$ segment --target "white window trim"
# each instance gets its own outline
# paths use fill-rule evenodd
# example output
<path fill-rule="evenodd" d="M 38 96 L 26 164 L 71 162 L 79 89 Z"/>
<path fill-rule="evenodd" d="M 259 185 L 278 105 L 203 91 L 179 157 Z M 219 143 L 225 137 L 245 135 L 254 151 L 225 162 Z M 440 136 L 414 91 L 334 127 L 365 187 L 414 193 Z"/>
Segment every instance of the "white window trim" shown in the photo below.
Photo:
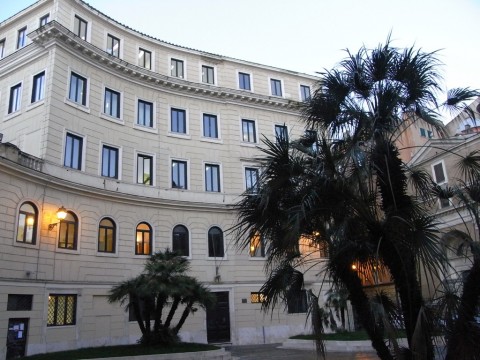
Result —
<path fill-rule="evenodd" d="M 124 94 L 123 92 L 115 89 L 104 84 L 102 86 L 102 93 L 101 110 L 99 116 L 104 119 L 107 120 L 111 121 L 115 123 L 124 125 L 123 115 L 124 105 L 123 107 Z M 119 98 L 120 106 L 120 113 L 118 118 L 105 113 L 104 111 L 105 107 L 105 93 L 106 89 L 116 92 L 120 94 L 120 100 Z"/>
<path fill-rule="evenodd" d="M 28 44 L 29 39 L 27 35 L 28 33 L 28 27 L 27 25 L 22 27 L 21 26 L 18 30 L 17 28 L 16 37 L 15 51 L 19 50 L 27 46 Z M 24 30 L 25 34 L 25 41 L 23 46 L 21 47 L 17 47 L 18 45 L 19 34 L 21 30 Z"/>
<path fill-rule="evenodd" d="M 190 160 L 185 158 L 173 157 L 169 157 L 169 175 L 168 182 L 169 180 L 168 187 L 169 189 L 179 191 L 191 191 L 190 172 Z M 173 177 L 172 168 L 172 162 L 175 161 L 179 161 L 186 162 L 187 171 L 186 184 L 186 189 L 184 189 L 176 188 L 172 187 L 172 175 Z"/>
<path fill-rule="evenodd" d="M 47 69 L 42 69 L 44 70 L 39 71 L 34 74 L 33 73 L 30 77 L 30 82 L 31 84 L 30 91 L 29 106 L 27 107 L 32 107 L 40 103 L 44 103 L 47 92 Z M 38 75 L 43 72 L 44 72 L 44 78 L 45 76 L 44 83 L 44 88 L 43 99 L 33 102 L 31 102 L 32 94 L 33 96 L 34 77 Z M 87 83 L 88 85 L 88 80 Z"/>
<path fill-rule="evenodd" d="M 151 51 L 149 46 L 143 46 L 143 44 L 138 44 L 137 42 L 137 54 L 136 52 L 137 60 L 137 66 L 141 67 L 143 69 L 151 71 L 155 71 L 156 68 L 155 63 L 155 53 L 152 49 Z M 139 56 L 140 49 L 142 49 L 150 52 L 151 54 L 151 69 L 148 69 L 140 65 L 139 58 L 138 54 Z M 122 45 L 120 49 L 122 52 Z"/>
<path fill-rule="evenodd" d="M 288 125 L 283 123 L 274 123 L 273 126 L 273 135 L 275 140 L 276 138 L 276 126 L 281 126 L 286 128 L 287 136 L 290 136 L 290 130 Z"/>
<path fill-rule="evenodd" d="M 170 234 L 170 243 L 172 251 L 173 251 L 173 230 L 175 227 L 180 225 L 185 227 L 187 229 L 188 233 L 188 240 L 189 252 L 189 256 L 182 256 L 183 258 L 188 259 L 192 259 L 192 250 L 191 235 L 191 231 L 187 225 L 183 223 L 176 223 L 171 227 Z"/>
<path fill-rule="evenodd" d="M 51 231 L 51 233 L 55 233 L 54 238 L 55 252 L 60 253 L 76 255 L 80 255 L 81 245 L 81 219 L 77 212 L 70 209 L 67 210 L 71 212 L 76 216 L 77 220 L 77 248 L 75 249 L 67 249 L 59 248 L 58 244 L 58 240 L 60 228 L 60 225 L 57 225 L 54 230 Z M 60 221 L 56 219 L 56 215 L 52 213 L 52 219 L 54 218 L 55 222 L 59 222 Z"/>
<path fill-rule="evenodd" d="M 73 70 L 69 67 L 68 68 L 68 77 L 67 81 L 66 94 L 64 102 L 78 109 L 85 111 L 85 112 L 90 113 L 89 103 L 90 91 L 90 78 L 88 77 L 83 73 Z M 69 98 L 70 86 L 71 81 L 72 73 L 74 73 L 80 76 L 81 76 L 87 80 L 86 93 L 87 91 L 86 98 L 86 104 L 84 105 L 80 103 L 78 103 L 74 101 Z"/>
<path fill-rule="evenodd" d="M 254 147 L 258 145 L 259 143 L 258 121 L 255 119 L 253 119 L 245 117 L 240 117 L 239 121 L 240 131 L 240 139 L 241 145 Z M 243 139 L 243 120 L 253 121 L 255 125 L 255 142 L 251 142 L 245 141 Z"/>
<path fill-rule="evenodd" d="M 280 78 L 272 77 L 268 77 L 268 87 L 270 96 L 272 96 L 278 98 L 285 98 L 286 94 L 285 96 L 284 81 L 284 80 Z M 282 95 L 280 96 L 272 94 L 272 90 L 271 83 L 272 80 L 275 80 L 280 81 L 281 85 L 281 87 Z"/>
<path fill-rule="evenodd" d="M 169 120 L 168 129 L 168 135 L 171 136 L 188 139 L 192 139 L 191 138 L 189 130 L 189 118 L 190 120 L 189 111 L 187 108 L 177 106 L 169 105 L 168 110 L 168 122 Z M 183 133 L 173 132 L 171 127 L 172 123 L 172 109 L 176 109 L 185 111 L 186 123 L 186 133 Z"/>
<path fill-rule="evenodd" d="M 38 22 L 40 28 L 40 23 L 42 19 L 42 18 L 47 17 L 47 24 L 50 20 L 51 22 L 50 15 L 51 15 L 50 12 L 45 13 L 44 15 L 40 16 Z"/>
<path fill-rule="evenodd" d="M 436 184 L 440 185 L 447 184 L 448 182 L 448 178 L 444 161 L 443 159 L 432 164 L 431 167 L 433 178 Z M 437 182 L 436 176 L 435 173 L 434 166 L 435 166 L 441 163 L 442 164 L 442 168 L 445 178 L 446 179 L 442 182 Z"/>
<path fill-rule="evenodd" d="M 7 120 L 18 115 L 22 113 L 23 94 L 25 90 L 24 87 L 24 81 L 22 80 L 23 81 L 13 83 L 9 86 L 7 91 L 8 95 L 6 100 L 6 104 L 5 119 L 3 120 Z M 9 111 L 9 107 L 11 94 L 11 89 L 17 86 L 20 85 L 19 104 L 20 104 L 19 109 L 10 113 L 7 111 Z"/>
<path fill-rule="evenodd" d="M 104 32 L 104 49 L 105 53 L 118 59 L 123 59 L 123 55 L 125 42 L 124 38 L 120 36 L 108 31 L 110 29 L 105 29 Z M 108 37 L 109 35 L 119 40 L 119 43 L 120 49 L 118 57 L 112 55 L 107 52 L 108 42 Z M 138 60 L 137 58 L 137 62 L 138 64 Z"/>
<path fill-rule="evenodd" d="M 225 192 L 223 184 L 223 170 L 222 163 L 214 161 L 202 161 L 202 169 L 203 175 L 202 173 L 203 185 L 202 183 L 203 191 L 204 193 L 213 194 L 224 194 Z M 206 173 L 205 175 L 206 169 L 206 164 L 210 165 L 214 165 L 218 166 L 219 172 L 219 182 L 220 190 L 219 192 L 213 191 L 206 191 Z"/>
<path fill-rule="evenodd" d="M 181 56 L 169 55 L 168 59 L 167 68 L 167 73 L 169 77 L 177 78 L 178 79 L 187 80 L 187 59 Z M 183 78 L 177 77 L 175 77 L 171 75 L 171 63 L 172 59 L 183 61 L 183 66 L 184 66 L 183 70 L 183 74 L 184 74 Z"/>
<path fill-rule="evenodd" d="M 228 260 L 226 242 L 226 236 L 224 228 L 221 225 L 217 224 L 212 224 L 207 228 L 205 240 L 206 240 L 206 260 L 212 261 L 221 260 Z M 223 235 L 223 239 L 224 255 L 223 257 L 210 257 L 209 255 L 208 242 L 208 235 L 209 231 L 214 227 L 218 228 L 222 231 Z"/>
<path fill-rule="evenodd" d="M 134 118 L 133 127 L 138 129 L 145 130 L 152 132 L 152 129 L 156 134 L 157 130 L 156 107 L 156 102 L 154 101 L 148 100 L 144 98 L 140 98 L 136 96 L 135 99 L 135 103 Z M 152 104 L 152 127 L 150 127 L 138 124 L 138 107 L 139 101 L 141 101 L 148 102 Z"/>
<path fill-rule="evenodd" d="M 96 227 L 97 231 L 96 246 L 96 256 L 101 257 L 112 257 L 117 258 L 119 255 L 118 249 L 119 247 L 119 221 L 116 220 L 114 216 L 110 215 L 103 215 L 97 220 Z M 98 231 L 101 220 L 106 219 L 104 218 L 108 218 L 110 219 L 114 222 L 116 231 L 115 234 L 115 251 L 113 252 L 102 252 L 98 251 Z"/>
<path fill-rule="evenodd" d="M 157 178 L 156 173 L 156 158 L 155 153 L 145 152 L 147 151 L 134 150 L 134 158 L 135 160 L 133 177 L 134 181 L 134 184 L 146 187 L 155 187 L 156 185 Z M 142 155 L 149 156 L 152 158 L 152 170 L 153 180 L 151 185 L 141 184 L 137 182 L 138 160 L 138 155 Z"/>
<path fill-rule="evenodd" d="M 201 141 L 205 141 L 219 143 L 223 143 L 222 137 L 221 126 L 221 118 L 219 114 L 211 112 L 201 112 L 201 124 L 200 122 L 201 134 L 200 139 Z M 217 122 L 217 132 L 218 137 L 216 138 L 208 137 L 204 135 L 204 115 L 211 115 L 216 116 Z"/>
<path fill-rule="evenodd" d="M 148 258 L 153 254 L 155 253 L 155 226 L 152 225 L 152 223 L 151 219 L 149 220 L 141 220 L 137 222 L 136 222 L 135 226 L 133 230 L 133 255 L 134 259 L 143 259 L 141 260 Z M 144 255 L 136 254 L 136 243 L 137 227 L 142 223 L 146 223 L 150 226 L 151 230 L 151 248 L 150 255 Z"/>
<path fill-rule="evenodd" d="M 300 83 L 298 85 L 298 98 L 300 102 L 306 101 L 302 99 L 302 94 L 301 87 L 304 86 L 308 87 L 310 92 L 310 99 L 312 96 L 312 86 L 310 84 Z"/>
<path fill-rule="evenodd" d="M 260 179 L 261 173 L 261 167 L 257 164 L 247 163 L 243 163 L 242 166 L 242 177 L 243 181 L 242 186 L 243 191 L 247 191 L 246 184 L 246 169 L 248 168 L 257 169 L 258 171 L 258 176 Z"/>
<path fill-rule="evenodd" d="M 87 140 L 87 136 L 76 132 L 75 131 L 71 131 L 65 128 L 64 129 L 63 133 L 62 148 L 62 152 L 61 161 L 62 167 L 69 170 L 70 171 L 79 171 L 84 172 L 85 170 L 85 163 L 86 165 L 85 158 L 86 146 Z M 65 157 L 66 137 L 67 133 L 77 136 L 82 138 L 82 159 L 81 168 L 80 170 L 72 168 L 66 167 L 64 165 L 65 161 Z"/>
<path fill-rule="evenodd" d="M 242 69 L 237 69 L 236 72 L 236 87 L 238 90 L 250 92 L 254 93 L 253 80 L 253 75 L 250 71 L 240 70 Z M 250 90 L 242 89 L 240 88 L 239 79 L 239 74 L 241 73 L 248 74 L 250 77 Z"/>
<path fill-rule="evenodd" d="M 200 63 L 199 66 L 199 82 L 202 84 L 214 86 L 218 86 L 217 68 L 215 65 L 206 63 Z M 213 83 L 209 83 L 203 82 L 202 69 L 203 66 L 209 67 L 213 68 L 214 76 L 214 81 Z"/>
<path fill-rule="evenodd" d="M 4 42 L 3 43 L 3 56 L 0 52 L 0 59 L 2 59 L 7 56 L 6 49 L 6 37 L 2 38 L 0 38 L 0 43 Z"/>
<path fill-rule="evenodd" d="M 42 208 L 35 199 L 27 198 L 23 198 L 18 203 L 15 210 L 14 236 L 12 240 L 13 240 L 13 246 L 26 248 L 33 249 L 39 249 L 40 243 L 40 235 L 42 223 L 43 216 L 42 212 Z M 36 206 L 38 213 L 38 218 L 37 231 L 35 240 L 35 244 L 28 244 L 16 241 L 17 237 L 18 229 L 18 224 L 20 207 L 26 202 L 30 202 Z"/>
<path fill-rule="evenodd" d="M 91 42 L 91 26 L 92 22 L 91 18 L 84 13 L 78 12 L 72 12 L 71 17 L 71 28 L 73 33 L 75 33 L 75 16 L 77 16 L 83 20 L 87 22 L 87 27 L 86 32 L 87 32 L 85 41 L 90 42 Z"/>
<path fill-rule="evenodd" d="M 104 142 L 100 142 L 99 151 L 99 168 L 98 173 L 101 178 L 105 179 L 109 179 L 113 181 L 121 181 L 122 177 L 122 157 L 123 159 L 122 152 L 123 152 L 122 147 L 109 143 Z M 103 150 L 103 146 L 106 146 L 118 149 L 118 176 L 119 177 L 115 178 L 104 176 L 102 174 L 102 170 Z"/>

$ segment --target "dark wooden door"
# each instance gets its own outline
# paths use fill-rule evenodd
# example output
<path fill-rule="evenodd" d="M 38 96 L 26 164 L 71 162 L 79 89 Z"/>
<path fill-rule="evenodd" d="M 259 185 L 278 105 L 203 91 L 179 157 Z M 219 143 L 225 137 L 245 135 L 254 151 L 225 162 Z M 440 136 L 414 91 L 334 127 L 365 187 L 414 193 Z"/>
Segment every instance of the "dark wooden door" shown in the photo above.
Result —
<path fill-rule="evenodd" d="M 214 307 L 207 310 L 207 337 L 208 343 L 221 343 L 230 342 L 230 329 L 229 306 L 229 292 L 215 292 L 213 293 L 216 298 L 216 303 Z"/>
<path fill-rule="evenodd" d="M 8 323 L 7 342 L 7 350 L 6 359 L 13 359 L 23 357 L 25 354 L 27 336 L 28 326 L 28 318 L 11 318 Z"/>

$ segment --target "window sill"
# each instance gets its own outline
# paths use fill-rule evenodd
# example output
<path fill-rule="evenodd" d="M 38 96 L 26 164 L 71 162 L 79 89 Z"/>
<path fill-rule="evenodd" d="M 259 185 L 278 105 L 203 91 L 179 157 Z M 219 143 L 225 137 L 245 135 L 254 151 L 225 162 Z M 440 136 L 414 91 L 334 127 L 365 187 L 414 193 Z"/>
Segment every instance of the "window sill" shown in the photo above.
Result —
<path fill-rule="evenodd" d="M 202 137 L 201 136 L 200 141 L 214 143 L 223 144 L 223 140 L 219 138 L 212 138 L 206 137 Z"/>
<path fill-rule="evenodd" d="M 40 106 L 44 105 L 45 101 L 43 98 L 42 100 L 40 100 L 30 104 L 26 109 L 26 111 L 29 111 L 34 109 Z"/>
<path fill-rule="evenodd" d="M 118 253 L 114 253 L 102 252 L 97 251 L 96 256 L 101 257 L 105 257 L 118 258 Z"/>
<path fill-rule="evenodd" d="M 69 249 L 59 248 L 57 243 L 56 248 L 56 252 L 59 253 L 75 255 L 80 255 L 79 249 Z"/>
<path fill-rule="evenodd" d="M 20 109 L 16 111 L 8 114 L 4 117 L 4 121 L 7 121 L 20 115 L 22 114 L 21 109 Z"/>
<path fill-rule="evenodd" d="M 167 136 L 172 137 L 184 139 L 190 140 L 191 138 L 192 137 L 188 134 L 179 133 L 173 132 L 168 132 Z"/>
<path fill-rule="evenodd" d="M 89 108 L 86 106 L 73 101 L 67 98 L 65 98 L 64 101 L 64 103 L 75 108 L 84 112 L 90 114 L 90 108 Z"/>
<path fill-rule="evenodd" d="M 99 117 L 106 120 L 121 125 L 125 125 L 125 124 L 122 118 L 117 118 L 104 113 L 100 113 Z"/>
<path fill-rule="evenodd" d="M 145 126 L 137 124 L 134 124 L 133 127 L 133 129 L 137 130 L 151 133 L 158 134 L 158 130 L 156 128 L 152 127 Z"/>
<path fill-rule="evenodd" d="M 259 144 L 255 142 L 249 142 L 241 141 L 240 145 L 242 146 L 255 148 L 255 146 L 256 148 Z"/>
<path fill-rule="evenodd" d="M 207 257 L 206 259 L 207 261 L 211 261 L 228 260 L 226 256 L 222 257 Z"/>
<path fill-rule="evenodd" d="M 251 261 L 265 261 L 266 259 L 266 257 L 254 256 L 250 256 L 249 259 Z"/>
<path fill-rule="evenodd" d="M 36 244 L 32 244 L 21 242 L 16 241 L 14 240 L 13 246 L 21 248 L 31 249 L 35 249 L 35 250 L 39 249 L 39 246 L 38 241 Z"/>

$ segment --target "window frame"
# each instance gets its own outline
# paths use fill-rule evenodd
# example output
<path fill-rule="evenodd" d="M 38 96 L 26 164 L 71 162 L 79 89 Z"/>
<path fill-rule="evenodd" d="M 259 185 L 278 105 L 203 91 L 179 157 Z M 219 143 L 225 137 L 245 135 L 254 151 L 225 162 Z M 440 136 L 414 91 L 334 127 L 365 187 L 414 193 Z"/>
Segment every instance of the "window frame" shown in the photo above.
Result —
<path fill-rule="evenodd" d="M 443 187 L 448 186 L 448 178 L 445 163 L 443 159 L 442 160 L 435 162 L 431 164 L 431 168 L 434 182 L 438 185 L 443 188 Z M 450 207 L 452 204 L 450 199 L 446 199 L 440 198 L 438 200 L 438 205 L 439 209 L 444 209 Z M 439 181 L 437 178 L 437 174 L 435 170 L 435 167 L 439 165 L 441 165 L 442 169 L 443 180 Z"/>
<path fill-rule="evenodd" d="M 79 223 L 78 218 L 75 213 L 71 211 L 67 211 L 67 216 L 65 219 L 59 220 L 58 229 L 58 234 L 57 249 L 67 251 L 78 251 L 78 232 Z M 61 242 L 62 234 L 63 230 L 65 226 L 67 227 L 65 231 L 65 241 Z M 69 243 L 69 238 L 73 236 L 73 243 Z M 66 220 L 70 215 L 73 220 Z M 73 230 L 70 228 L 73 224 Z M 73 234 L 70 234 L 71 231 L 73 231 Z M 62 247 L 61 244 L 65 244 Z"/>
<path fill-rule="evenodd" d="M 208 257 L 214 259 L 219 258 L 217 259 L 222 259 L 226 257 L 225 246 L 225 238 L 223 230 L 218 226 L 214 225 L 209 228 L 207 234 L 207 243 Z M 211 231 L 215 229 L 217 229 L 220 231 L 222 239 L 221 240 L 221 250 L 222 255 L 220 256 L 216 256 L 215 252 L 215 248 L 213 244 L 214 239 L 211 236 Z"/>
<path fill-rule="evenodd" d="M 9 92 L 9 98 L 8 102 L 7 113 L 8 115 L 20 112 L 21 111 L 22 97 L 22 92 L 23 82 L 20 82 L 10 87 Z"/>
<path fill-rule="evenodd" d="M 185 256 L 183 257 L 189 258 L 191 257 L 190 246 L 190 232 L 188 229 L 188 227 L 182 224 L 178 224 L 173 227 L 172 232 L 172 251 L 176 252 L 181 256 Z M 185 229 L 186 239 L 180 239 L 177 241 L 175 241 L 175 230 L 178 229 Z M 186 248 L 186 254 L 179 251 L 180 250 L 184 250 L 182 249 Z M 181 246 L 174 246 L 179 242 L 185 242 L 181 244 L 179 245 Z"/>
<path fill-rule="evenodd" d="M 48 13 L 46 14 L 41 17 L 40 16 L 39 23 L 39 27 L 41 27 L 45 25 L 49 22 L 50 13 Z"/>
<path fill-rule="evenodd" d="M 122 121 L 122 93 L 118 91 L 112 89 L 108 87 L 104 87 L 103 106 L 103 110 L 102 114 L 110 118 Z M 114 94 L 117 98 L 115 113 L 112 104 Z M 107 112 L 107 106 L 109 106 L 109 112 Z M 107 94 L 108 96 L 109 101 L 107 101 Z"/>
<path fill-rule="evenodd" d="M 204 183 L 205 187 L 204 188 L 205 192 L 214 193 L 220 193 L 222 189 L 221 178 L 221 168 L 220 164 L 216 163 L 204 163 Z M 211 174 L 208 174 L 207 169 L 209 166 L 212 170 L 215 169 Z M 216 185 L 218 186 L 214 186 L 215 184 L 214 177 L 216 177 Z"/>
<path fill-rule="evenodd" d="M 82 171 L 83 167 L 83 163 L 84 141 L 84 137 L 74 133 L 67 131 L 65 135 L 64 154 L 63 162 L 63 166 L 69 168 Z M 72 166 L 74 153 L 74 149 L 72 145 L 72 151 L 69 155 L 70 161 L 69 160 L 70 165 L 67 164 L 67 159 L 68 139 L 70 138 L 73 140 L 79 140 L 79 147 L 78 152 L 79 152 L 78 156 L 76 160 L 78 164 L 78 167 Z"/>
<path fill-rule="evenodd" d="M 27 38 L 26 36 L 27 26 L 25 26 L 17 31 L 17 37 L 16 50 L 18 50 L 26 46 Z"/>
<path fill-rule="evenodd" d="M 254 194 L 258 193 L 259 188 L 259 184 L 258 183 L 260 174 L 260 170 L 258 167 L 250 166 L 244 166 L 244 176 L 245 192 L 250 194 Z M 249 172 L 257 173 L 256 174 L 256 182 L 250 186 L 248 186 L 249 184 L 249 179 L 251 179 L 251 176 L 247 176 Z"/>
<path fill-rule="evenodd" d="M 176 107 L 170 107 L 170 129 L 169 129 L 171 134 L 181 135 L 188 136 L 188 121 L 187 110 L 185 109 L 180 108 Z M 174 111 L 176 114 L 179 113 L 183 113 L 184 117 L 184 122 L 185 132 L 175 131 L 174 128 Z M 175 119 L 177 123 L 178 123 L 178 115 Z M 178 124 L 177 125 L 176 127 L 178 128 Z"/>
<path fill-rule="evenodd" d="M 152 70 L 153 66 L 153 56 L 152 51 L 146 50 L 145 48 L 139 47 L 138 56 L 138 65 L 148 70 Z M 149 56 L 150 65 L 146 67 L 146 63 L 147 53 Z M 143 52 L 143 57 L 141 57 L 141 53 Z"/>
<path fill-rule="evenodd" d="M 137 152 L 136 155 L 136 184 L 151 186 L 154 186 L 155 174 L 155 160 L 154 155 L 141 152 Z M 139 179 L 140 171 L 141 167 L 140 166 L 140 161 L 141 157 L 144 161 L 149 158 L 150 162 L 149 177 L 149 182 L 147 183 L 144 181 L 140 182 Z M 144 162 L 143 165 L 143 175 L 146 175 L 145 171 Z"/>
<path fill-rule="evenodd" d="M 137 99 L 136 116 L 136 124 L 134 125 L 137 125 L 143 128 L 154 129 L 155 129 L 154 123 L 155 105 L 153 102 L 148 101 L 141 99 Z M 143 116 L 144 122 L 145 124 L 145 118 L 146 113 L 145 109 L 145 105 L 150 105 L 150 125 L 141 124 L 140 121 L 140 114 L 142 113 L 140 110 L 140 104 L 144 104 Z"/>
<path fill-rule="evenodd" d="M 138 223 L 135 229 L 135 255 L 145 256 L 149 256 L 153 253 L 152 248 L 153 250 L 153 230 L 152 226 L 148 223 L 144 221 L 143 221 L 139 223 Z M 145 234 L 147 233 L 149 234 L 148 245 L 148 253 L 145 252 L 145 241 L 144 234 Z M 139 236 L 138 238 L 139 233 L 142 234 L 141 243 L 142 252 L 139 251 Z M 149 229 L 140 229 L 138 228 L 142 225 L 146 225 Z"/>
<path fill-rule="evenodd" d="M 17 218 L 15 236 L 15 244 L 20 245 L 36 246 L 37 244 L 39 213 L 38 207 L 31 201 L 23 201 L 19 207 L 17 213 Z M 27 241 L 28 231 L 28 226 L 32 226 L 31 233 L 31 241 Z M 33 215 L 34 225 L 28 225 L 28 218 Z M 33 208 L 33 213 L 21 208 L 25 206 L 29 206 Z M 22 219 L 22 215 L 24 215 L 23 227 L 23 231 L 20 233 L 20 223 Z M 19 240 L 19 236 L 22 232 L 22 241 Z"/>
<path fill-rule="evenodd" d="M 6 39 L 7 38 L 2 38 L 4 39 L 0 39 L 0 59 L 2 59 L 5 55 Z"/>
<path fill-rule="evenodd" d="M 172 189 L 188 190 L 189 188 L 188 178 L 189 168 L 188 164 L 189 165 L 187 160 L 175 159 L 171 159 L 170 174 L 171 172 L 170 180 L 170 184 Z M 173 169 L 174 167 L 174 163 L 184 166 L 184 172 L 183 181 L 185 182 L 185 186 L 177 186 L 179 185 L 174 186 L 174 173 Z M 182 174 L 178 174 L 178 176 L 180 175 Z"/>
<path fill-rule="evenodd" d="M 186 75 L 185 68 L 186 70 L 185 60 L 177 58 L 171 57 L 170 58 L 170 76 L 175 77 L 181 79 L 186 79 Z M 178 66 L 181 62 L 182 76 L 178 76 Z"/>
<path fill-rule="evenodd" d="M 278 97 L 282 97 L 284 96 L 283 81 L 280 79 L 273 78 L 269 78 L 269 83 L 270 95 L 273 96 Z M 276 92 L 279 91 L 279 94 Z"/>
<path fill-rule="evenodd" d="M 46 71 L 44 70 L 32 76 L 32 83 L 31 102 L 32 104 L 44 100 L 45 96 L 46 75 Z M 38 91 L 38 90 L 39 85 L 40 87 L 40 91 Z M 40 80 L 40 84 L 38 82 L 39 78 Z"/>
<path fill-rule="evenodd" d="M 237 74 L 238 81 L 237 85 L 239 90 L 242 90 L 251 92 L 253 91 L 252 82 L 252 77 L 251 73 L 249 73 L 242 71 L 238 71 Z M 248 77 L 248 88 L 244 87 L 245 85 L 245 81 L 242 81 L 242 77 L 243 79 L 246 77 Z M 243 83 L 243 87 L 242 85 Z"/>
<path fill-rule="evenodd" d="M 89 83 L 87 78 L 71 70 L 70 73 L 69 82 L 67 92 L 67 99 L 72 102 L 81 106 L 88 107 L 88 87 Z M 72 81 L 75 77 L 76 86 L 73 89 L 74 91 L 72 95 Z M 79 80 L 83 81 L 81 87 L 78 86 Z M 80 102 L 79 99 L 79 90 L 82 91 Z"/>
<path fill-rule="evenodd" d="M 115 221 L 110 217 L 103 217 L 99 222 L 98 226 L 97 253 L 104 254 L 116 254 L 116 241 L 117 227 Z M 109 241 L 108 236 L 108 230 L 111 230 L 111 250 L 107 250 Z M 104 234 L 104 250 L 100 249 L 102 231 Z M 111 222 L 111 226 L 101 225 L 106 220 Z"/>
<path fill-rule="evenodd" d="M 73 33 L 81 39 L 85 41 L 88 41 L 88 21 L 76 14 L 74 15 L 73 26 Z M 84 30 L 82 26 L 82 25 L 84 24 Z M 78 20 L 78 25 L 77 23 Z"/>
<path fill-rule="evenodd" d="M 77 294 L 65 294 L 51 293 L 48 295 L 47 310 L 47 327 L 70 326 L 75 326 L 77 318 L 77 311 L 78 301 Z M 58 324 L 58 308 L 59 298 L 65 298 L 65 307 L 63 317 L 64 323 Z M 71 315 L 72 319 L 71 323 L 67 323 L 66 321 L 68 314 L 67 315 L 68 307 L 67 303 L 69 297 L 73 297 L 73 312 Z M 50 311 L 50 300 L 52 297 L 54 300 L 54 323 L 49 323 L 49 317 L 48 315 Z"/>
<path fill-rule="evenodd" d="M 274 127 L 274 134 L 276 142 L 278 143 L 278 140 L 284 138 L 287 142 L 289 138 L 288 133 L 288 126 L 285 124 L 275 124 Z M 278 129 L 283 129 L 281 134 L 276 130 Z"/>
<path fill-rule="evenodd" d="M 212 139 L 219 140 L 220 138 L 220 131 L 219 120 L 218 116 L 214 114 L 204 113 L 202 115 L 202 137 L 208 139 Z M 214 122 L 213 133 L 212 130 L 212 120 Z M 212 132 L 214 136 L 210 136 L 212 135 Z"/>
<path fill-rule="evenodd" d="M 306 289 L 302 289 L 300 294 L 298 294 L 299 296 L 294 298 L 293 295 L 288 296 L 287 299 L 287 313 L 290 314 L 304 314 L 308 312 L 308 297 Z"/>
<path fill-rule="evenodd" d="M 105 51 L 110 55 L 114 57 L 119 58 L 121 57 L 121 39 L 107 32 L 106 45 Z M 116 42 L 118 46 L 118 50 L 115 50 L 115 42 Z"/>
<path fill-rule="evenodd" d="M 308 85 L 300 84 L 299 90 L 300 92 L 300 101 L 305 102 L 305 101 L 309 101 L 311 98 L 311 87 Z M 308 89 L 308 96 L 306 93 L 305 89 Z"/>
<path fill-rule="evenodd" d="M 256 120 L 242 118 L 241 121 L 241 137 L 242 143 L 247 144 L 257 144 L 257 127 Z M 244 130 L 245 130 L 245 124 L 249 125 L 247 124 L 253 125 L 253 141 L 250 141 L 250 131 L 248 131 L 247 141 L 246 139 L 245 141 L 245 136 L 246 134 Z"/>
<path fill-rule="evenodd" d="M 102 144 L 101 149 L 100 176 L 107 178 L 116 179 L 120 179 L 120 166 L 121 148 L 105 144 Z M 110 155 L 110 152 L 112 151 L 116 153 L 115 170 L 114 168 L 115 176 L 110 176 L 111 164 L 110 156 L 109 154 L 108 157 L 108 164 L 105 164 L 108 166 L 108 170 L 105 174 L 104 171 L 104 160 L 105 162 L 104 150 L 108 150 Z"/>
<path fill-rule="evenodd" d="M 250 238 L 249 243 L 249 255 L 250 259 L 265 259 L 266 255 L 266 253 L 265 242 L 264 237 L 257 233 L 252 237 Z"/>
<path fill-rule="evenodd" d="M 215 66 L 213 66 L 202 64 L 201 67 L 201 82 L 205 84 L 214 85 L 216 85 L 216 71 Z M 210 78 L 210 74 L 212 78 L 211 80 Z"/>

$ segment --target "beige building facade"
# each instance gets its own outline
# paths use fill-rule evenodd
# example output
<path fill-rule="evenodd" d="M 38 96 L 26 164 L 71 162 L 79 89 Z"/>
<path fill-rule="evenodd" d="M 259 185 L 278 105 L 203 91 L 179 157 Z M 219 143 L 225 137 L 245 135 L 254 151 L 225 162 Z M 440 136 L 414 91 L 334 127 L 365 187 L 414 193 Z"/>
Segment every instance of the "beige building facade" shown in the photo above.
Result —
<path fill-rule="evenodd" d="M 304 307 L 280 309 L 272 315 L 261 313 L 258 292 L 264 280 L 265 250 L 260 242 L 253 240 L 250 249 L 237 249 L 229 229 L 236 222 L 233 206 L 245 191 L 255 191 L 255 182 L 261 170 L 256 160 L 263 135 L 270 139 L 288 134 L 297 137 L 305 131 L 299 119 L 298 103 L 308 98 L 317 78 L 312 76 L 176 46 L 137 32 L 113 20 L 80 0 L 41 0 L 0 24 L 0 219 L 0 358 L 12 357 L 16 351 L 31 354 L 89 346 L 132 343 L 140 337 L 137 325 L 118 304 L 107 304 L 107 294 L 112 285 L 137 275 L 152 252 L 172 247 L 191 260 L 192 275 L 209 286 L 219 299 L 215 312 L 199 311 L 189 318 L 180 335 L 184 341 L 244 344 L 276 342 L 296 333 L 306 332 Z M 319 288 L 321 279 L 308 278 L 307 288 Z M 58 209 L 66 210 L 65 219 L 56 218 Z"/>

